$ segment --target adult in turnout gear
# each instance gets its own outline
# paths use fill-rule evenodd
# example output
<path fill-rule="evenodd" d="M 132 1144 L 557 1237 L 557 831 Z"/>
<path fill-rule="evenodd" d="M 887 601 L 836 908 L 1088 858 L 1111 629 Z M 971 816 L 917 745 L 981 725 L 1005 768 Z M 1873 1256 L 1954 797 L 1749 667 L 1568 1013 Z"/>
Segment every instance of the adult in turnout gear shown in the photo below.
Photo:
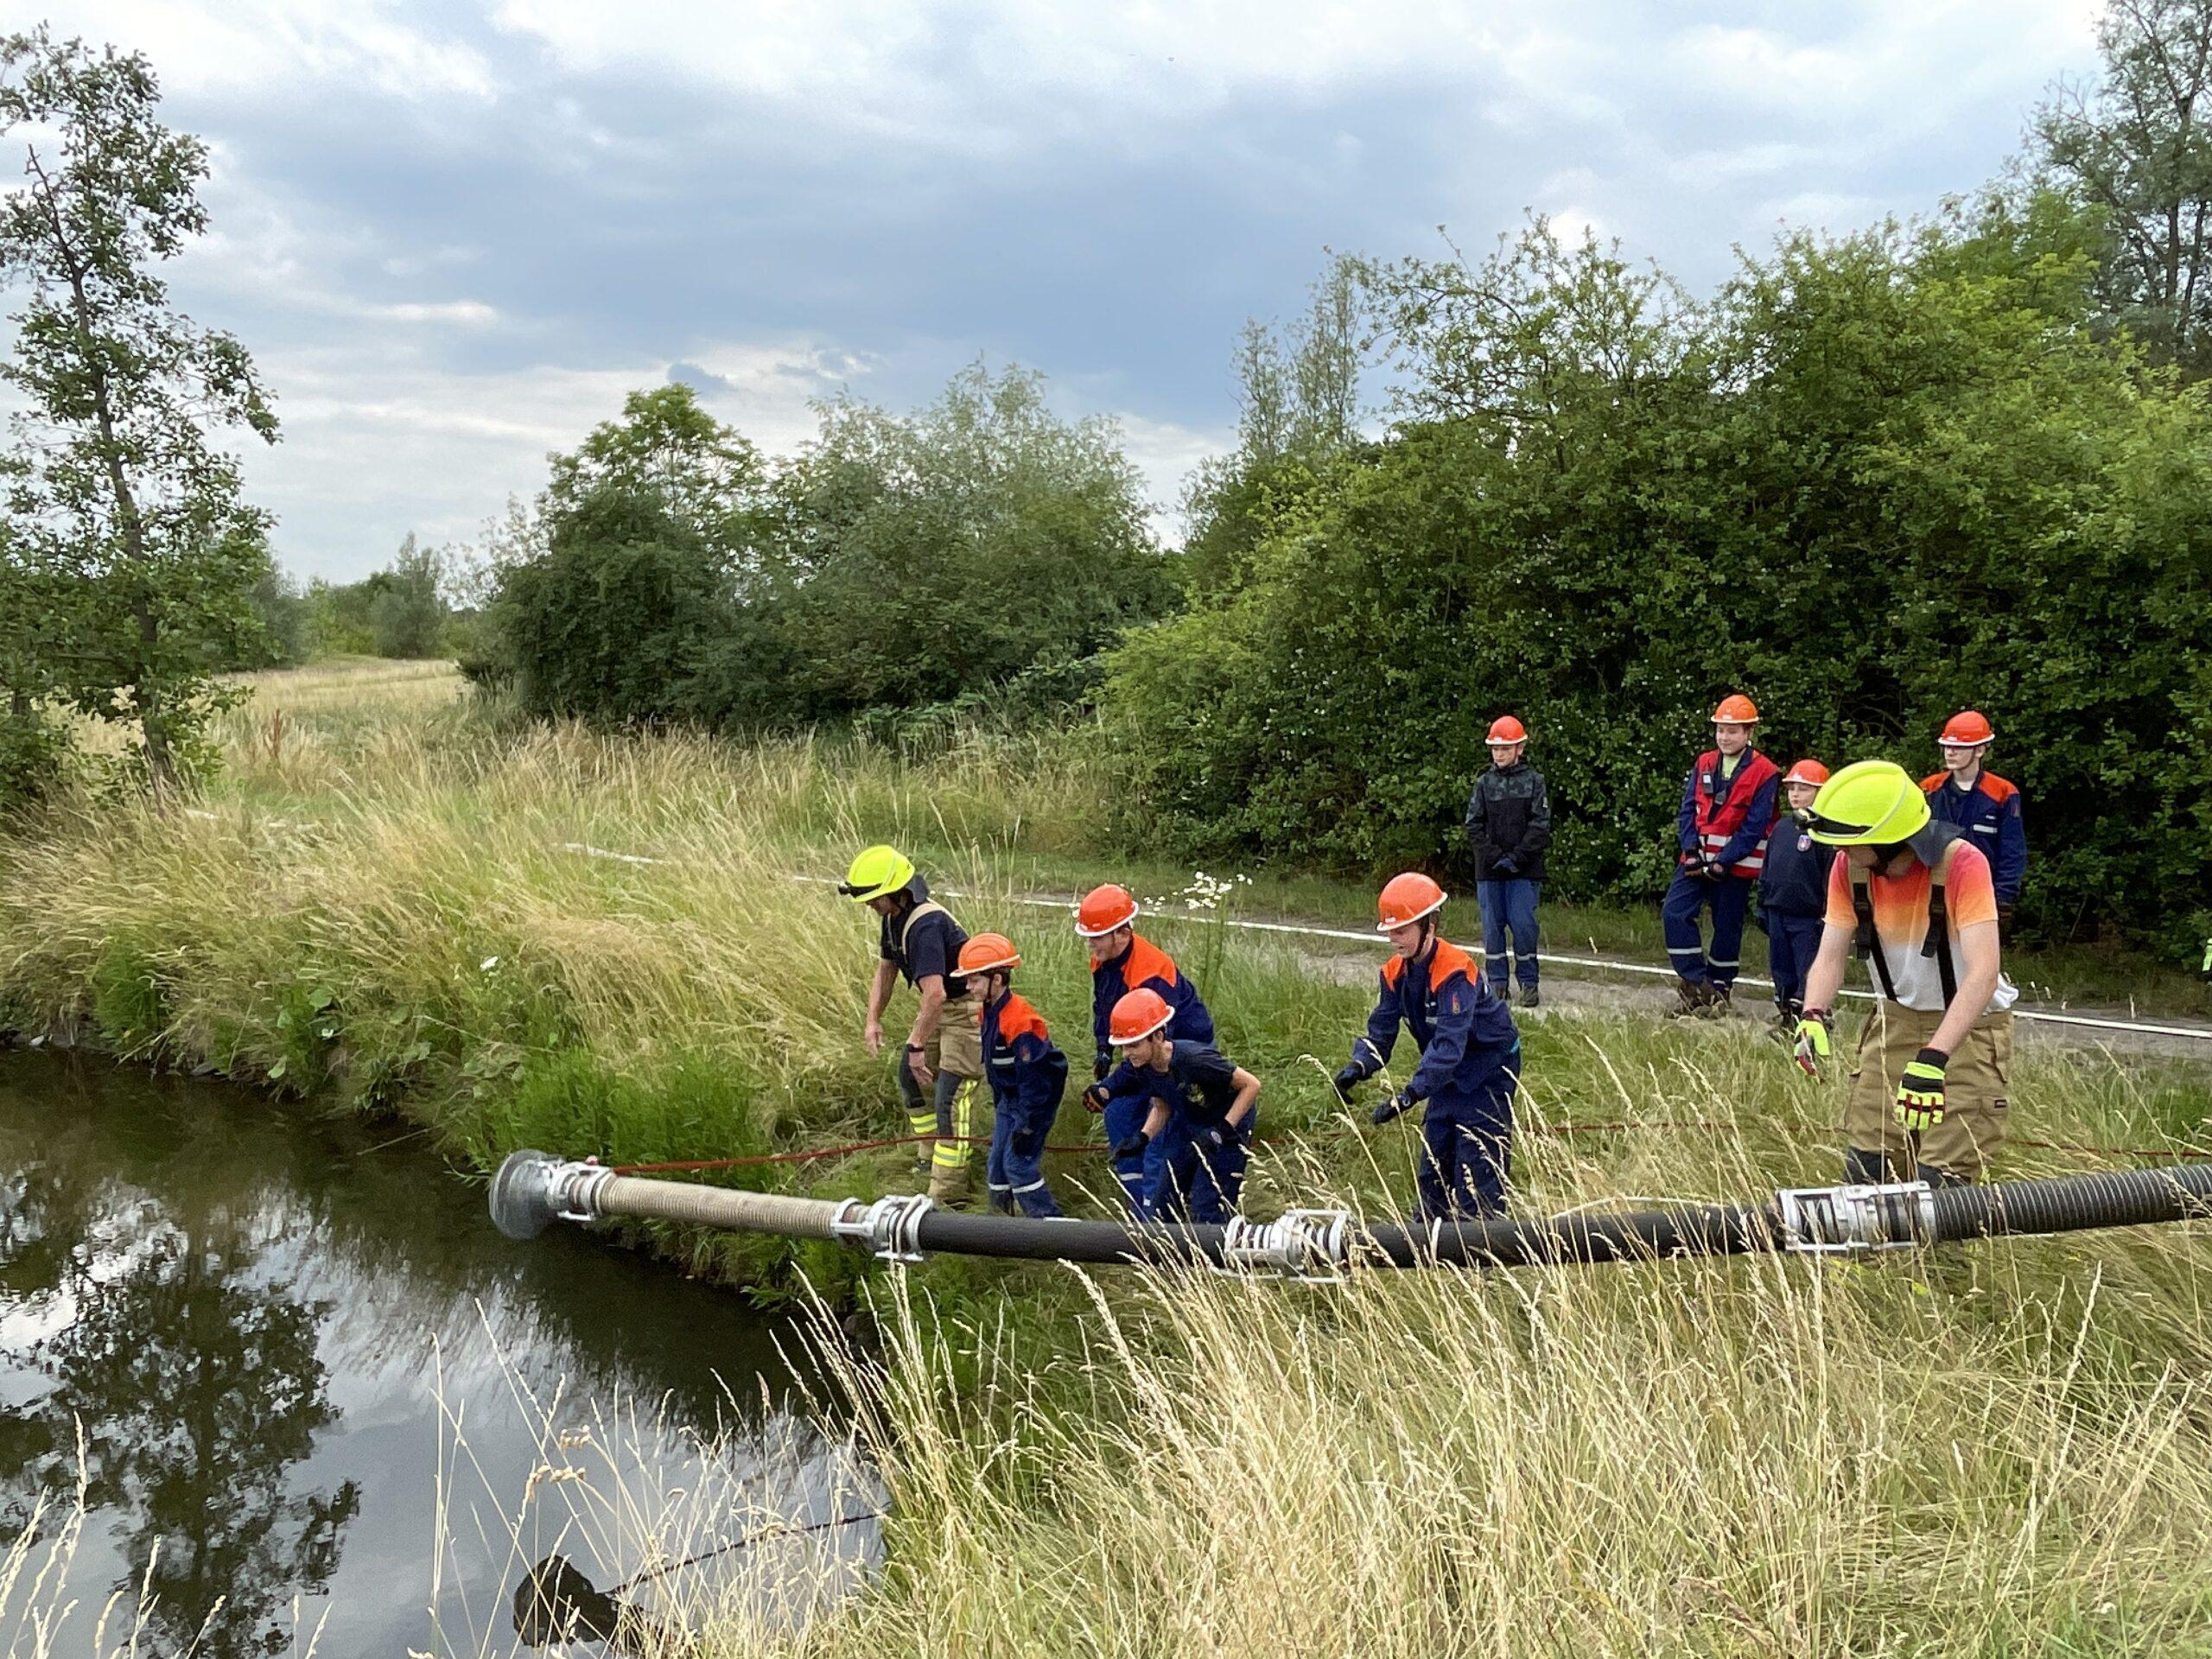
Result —
<path fill-rule="evenodd" d="M 1768 835 L 1775 819 L 1779 772 L 1772 761 L 1751 746 L 1759 712 L 1747 696 L 1732 694 L 1719 703 L 1713 715 L 1714 747 L 1700 755 L 1688 774 L 1678 817 L 1679 864 L 1662 905 L 1665 944 L 1676 976 L 1680 1014 L 1725 1013 L 1739 966 L 1741 938 L 1752 885 L 1763 869 Z M 1711 907 L 1711 943 L 1700 938 L 1700 912 Z"/>
<path fill-rule="evenodd" d="M 1519 719 L 1507 715 L 1492 722 L 1486 740 L 1492 767 L 1476 780 L 1466 810 L 1465 825 L 1475 861 L 1476 893 L 1483 931 L 1486 972 L 1491 989 L 1502 998 L 1508 994 L 1507 936 L 1510 932 L 1513 969 L 1524 1007 L 1539 1006 L 1539 937 L 1536 911 L 1545 875 L 1544 855 L 1551 836 L 1551 812 L 1544 779 L 1523 760 L 1529 735 Z"/>
<path fill-rule="evenodd" d="M 1803 1013 L 1804 985 L 1819 950 L 1827 908 L 1830 867 L 1838 856 L 1837 849 L 1813 840 L 1808 813 L 1820 785 L 1829 779 L 1828 769 L 1817 760 L 1805 759 L 1795 763 L 1782 780 L 1789 810 L 1776 822 L 1758 882 L 1761 921 L 1768 938 L 1770 975 L 1773 981 L 1778 1032 L 1792 1041 Z"/>
<path fill-rule="evenodd" d="M 1845 851 L 1832 868 L 1822 942 L 1808 981 L 1796 1048 L 1797 1062 L 1813 1076 L 1833 1051 L 1833 1008 L 1855 939 L 1869 963 L 1879 996 L 1859 1038 L 1845 1113 L 1847 1183 L 1883 1182 L 1893 1168 L 1934 1186 L 1972 1182 L 1980 1177 L 2005 1134 L 2015 990 L 2001 971 L 1995 887 L 1988 859 L 1966 831 L 1932 818 L 1927 798 L 1901 766 L 1871 760 L 1845 767 L 1821 788 L 1811 810 L 1813 837 Z"/>
<path fill-rule="evenodd" d="M 1135 897 L 1119 885 L 1106 884 L 1084 895 L 1078 906 L 1074 930 L 1087 945 L 1093 979 L 1094 1078 L 1103 1079 L 1113 1063 L 1109 1027 L 1112 1008 L 1127 992 L 1142 987 L 1156 991 L 1171 1009 L 1170 1038 L 1211 1046 L 1216 1038 L 1212 1018 L 1197 988 L 1166 953 L 1133 930 L 1140 908 Z"/>
<path fill-rule="evenodd" d="M 1418 1218 L 1425 1224 L 1502 1214 L 1509 1177 L 1514 1095 L 1521 1069 L 1520 1039 L 1509 1007 L 1487 984 L 1465 950 L 1440 938 L 1438 916 L 1447 895 L 1431 877 L 1410 871 L 1392 878 L 1379 896 L 1377 931 L 1387 936 L 1395 954 L 1381 969 L 1377 1005 L 1334 1083 L 1339 1098 L 1350 1103 L 1351 1089 L 1388 1064 L 1402 1025 L 1421 1051 L 1419 1064 L 1404 1086 L 1370 1114 L 1378 1126 L 1424 1102 L 1424 1154 L 1418 1179 Z"/>
<path fill-rule="evenodd" d="M 1000 1213 L 1020 1212 L 1039 1218 L 1062 1215 L 1040 1166 L 1043 1153 L 1065 1089 L 1069 1071 L 1066 1057 L 1051 1042 L 1047 1025 L 1027 1001 L 1012 990 L 1012 971 L 1020 964 L 1020 953 L 1006 936 L 987 932 L 972 937 L 962 948 L 958 965 L 963 978 L 979 988 L 982 1003 L 979 1048 L 995 1108 L 986 1173 L 990 1207 Z"/>
<path fill-rule="evenodd" d="M 1997 734 L 1985 715 L 1971 709 L 1956 715 L 1944 726 L 1937 741 L 1944 769 L 1921 779 L 1934 818 L 1963 829 L 1991 864 L 2001 931 L 2007 931 L 2022 890 L 2027 861 L 2022 797 L 2015 784 L 1984 769 L 1983 762 Z"/>
<path fill-rule="evenodd" d="M 1145 1177 L 1134 1208 L 1138 1219 L 1188 1219 L 1200 1223 L 1225 1224 L 1237 1210 L 1250 1139 L 1255 1128 L 1260 1080 L 1208 1045 L 1175 1040 L 1168 1035 L 1173 1011 L 1157 992 L 1142 987 L 1124 995 L 1111 1014 L 1111 1038 L 1123 1059 L 1102 1085 L 1116 1101 L 1131 1098 L 1141 1108 L 1140 1121 L 1112 1149 L 1117 1166 L 1134 1158 Z"/>
<path fill-rule="evenodd" d="M 930 1196 L 942 1205 L 955 1205 L 966 1196 L 976 1086 L 983 1075 L 980 1048 L 981 995 L 958 972 L 958 957 L 969 937 L 948 911 L 930 899 L 927 884 L 904 855 L 886 844 L 867 848 L 855 858 L 839 890 L 880 918 L 879 959 L 868 995 L 864 1040 L 870 1055 L 880 1053 L 884 1043 L 883 1017 L 893 988 L 901 976 L 918 992 L 918 1003 L 896 1074 L 912 1135 L 929 1138 Z"/>

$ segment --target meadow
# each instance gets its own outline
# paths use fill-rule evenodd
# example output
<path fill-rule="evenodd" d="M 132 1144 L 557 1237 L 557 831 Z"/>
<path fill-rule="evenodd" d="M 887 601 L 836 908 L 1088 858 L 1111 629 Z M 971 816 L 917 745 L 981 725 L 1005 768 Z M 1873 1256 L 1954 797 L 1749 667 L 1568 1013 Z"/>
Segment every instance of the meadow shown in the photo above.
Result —
<path fill-rule="evenodd" d="M 1523 1273 L 1364 1274 L 1337 1287 L 941 1261 L 893 1273 L 823 1249 L 666 1234 L 645 1241 L 766 1297 L 822 1297 L 824 1327 L 855 1302 L 876 1315 L 864 1351 L 824 1343 L 849 1412 L 893 1493 L 889 1568 L 872 1590 L 791 1637 L 672 1592 L 709 1652 L 1580 1654 L 2133 1654 L 2212 1649 L 2212 1250 L 2197 1228 L 1993 1243 L 1866 1264 L 1770 1259 Z M 522 1144 L 627 1162 L 802 1150 L 899 1133 L 889 1075 L 858 1043 L 874 924 L 817 882 L 868 840 L 910 844 L 969 924 L 1009 930 L 1026 952 L 1021 984 L 1077 1056 L 1086 1052 L 1087 972 L 1068 928 L 1014 895 L 1102 872 L 1090 835 L 1105 781 L 1049 740 L 967 732 L 929 758 L 822 739 L 754 745 L 518 725 L 467 702 L 442 670 L 338 670 L 265 677 L 224 729 L 227 769 L 190 813 L 158 815 L 89 797 L 0 847 L 0 1027 L 238 1078 L 315 1112 L 369 1110 L 410 1120 L 467 1172 Z M 1527 1211 L 1741 1195 L 1836 1179 L 1840 1080 L 1808 1083 L 1751 1028 L 1572 1008 L 1530 1018 L 1516 1204 Z M 1413 1135 L 1343 1113 L 1327 1086 L 1368 999 L 1286 944 L 1209 925 L 1201 910 L 1157 931 L 1205 985 L 1229 1051 L 1267 1080 L 1252 1211 L 1297 1201 L 1392 1214 L 1409 1193 Z M 2021 1140 L 2168 1151 L 2199 1144 L 2208 1100 L 2202 1069 L 2086 1049 L 2033 1048 L 2019 1059 L 2012 1113 Z M 910 1189 L 904 1147 L 733 1174 L 826 1196 Z M 2019 1146 L 2004 1174 L 2057 1173 L 2128 1157 Z M 1063 1193 L 1109 1185 L 1101 1159 L 1070 1153 L 1047 1165 Z M 612 1549 L 684 1553 L 645 1516 Z M 1259 909 L 1297 887 L 1232 882 L 1223 904 Z M 535 1501 L 589 1503 L 589 1479 L 549 1482 Z M 1096 1123 L 1071 1104 L 1055 1141 L 1095 1141 Z"/>

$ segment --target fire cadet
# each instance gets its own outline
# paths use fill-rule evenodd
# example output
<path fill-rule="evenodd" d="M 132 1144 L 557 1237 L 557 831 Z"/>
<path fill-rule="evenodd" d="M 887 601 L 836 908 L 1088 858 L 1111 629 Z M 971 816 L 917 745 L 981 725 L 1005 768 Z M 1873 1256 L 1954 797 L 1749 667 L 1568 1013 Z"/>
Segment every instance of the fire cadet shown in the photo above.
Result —
<path fill-rule="evenodd" d="M 1766 840 L 1775 818 L 1779 771 L 1771 760 L 1751 746 L 1759 712 L 1747 696 L 1734 694 L 1722 700 L 1713 714 L 1714 747 L 1700 756 L 1687 781 L 1678 817 L 1679 864 L 1662 907 L 1665 944 L 1678 981 L 1679 1014 L 1725 1014 L 1739 965 L 1741 937 L 1752 883 L 1763 869 Z M 1709 905 L 1713 915 L 1710 945 L 1700 938 L 1699 913 Z"/>
<path fill-rule="evenodd" d="M 1395 954 L 1381 969 L 1378 1003 L 1334 1084 L 1339 1097 L 1349 1104 L 1351 1089 L 1388 1063 L 1402 1023 L 1421 1049 L 1421 1060 L 1406 1084 L 1370 1115 L 1378 1126 L 1426 1101 L 1423 1133 L 1426 1154 L 1418 1179 L 1419 1218 L 1425 1223 L 1502 1213 L 1509 1173 L 1514 1094 L 1521 1068 L 1520 1039 L 1510 1008 L 1487 985 L 1465 951 L 1440 937 L 1438 915 L 1447 897 L 1440 887 L 1426 874 L 1410 872 L 1394 876 L 1379 894 L 1377 931 L 1387 935 Z"/>
<path fill-rule="evenodd" d="M 1835 849 L 1812 839 L 1808 813 L 1820 785 L 1828 780 L 1829 772 L 1817 759 L 1796 761 L 1782 780 L 1789 811 L 1778 819 L 1770 839 L 1758 884 L 1761 921 L 1768 938 L 1770 974 L 1773 982 L 1778 1029 L 1785 1041 L 1793 1041 L 1802 1014 L 1805 982 L 1819 949 L 1824 924 L 1830 868 L 1838 855 Z"/>
<path fill-rule="evenodd" d="M 1124 995 L 1139 988 L 1153 989 L 1170 1008 L 1169 1039 L 1211 1047 L 1217 1039 L 1211 1015 L 1195 988 L 1165 952 L 1133 931 L 1139 904 L 1125 887 L 1106 883 L 1084 896 L 1077 908 L 1074 929 L 1088 947 L 1093 979 L 1094 1085 L 1084 1096 L 1088 1109 L 1105 1113 L 1104 1131 L 1109 1147 L 1127 1142 L 1146 1116 L 1142 1096 L 1127 1089 L 1112 1094 L 1101 1086 L 1113 1068 L 1111 1012 Z M 1116 1161 L 1116 1175 L 1134 1211 L 1140 1209 L 1145 1174 L 1141 1158 Z"/>
<path fill-rule="evenodd" d="M 864 1040 L 870 1055 L 880 1052 L 884 1038 L 882 1018 L 896 981 L 902 976 L 916 989 L 920 1001 L 896 1074 L 912 1135 L 929 1141 L 930 1196 L 942 1205 L 954 1205 L 966 1195 L 975 1085 L 982 1075 L 980 1049 L 980 997 L 957 972 L 959 953 L 969 938 L 947 910 L 929 899 L 927 884 L 904 855 L 887 844 L 867 848 L 855 858 L 839 891 L 880 917 L 880 958 L 868 995 Z"/>
<path fill-rule="evenodd" d="M 1464 820 L 1475 861 L 1476 889 L 1490 988 L 1501 998 L 1508 994 L 1507 933 L 1511 933 L 1513 966 L 1524 1007 L 1539 1006 L 1539 936 L 1536 909 L 1545 876 L 1544 855 L 1551 836 L 1551 812 L 1543 777 L 1523 761 L 1529 735 L 1521 721 L 1509 714 L 1492 722 L 1486 741 L 1492 767 L 1476 780 Z"/>
<path fill-rule="evenodd" d="M 1812 1076 L 1833 1052 L 1833 1008 L 1855 938 L 1881 994 L 1860 1036 L 1845 1111 L 1847 1183 L 1883 1183 L 1893 1168 L 1936 1187 L 1978 1179 L 2005 1135 L 2016 989 L 2002 974 L 1995 889 L 1989 860 L 1965 830 L 1932 818 L 1926 797 L 1900 766 L 1872 760 L 1846 766 L 1821 788 L 1812 808 L 1811 836 L 1845 852 L 1832 868 L 1821 945 L 1808 981 L 1796 1048 L 1797 1062 Z"/>
<path fill-rule="evenodd" d="M 1143 986 L 1122 996 L 1110 1014 L 1110 1034 L 1123 1059 L 1101 1087 L 1141 1104 L 1143 1121 L 1112 1147 L 1117 1166 L 1133 1159 L 1143 1168 L 1145 1179 L 1136 1212 L 1143 1219 L 1188 1218 L 1202 1224 L 1225 1224 L 1237 1210 L 1250 1137 L 1255 1129 L 1260 1080 L 1206 1044 L 1171 1039 L 1172 1011 L 1160 995 Z"/>
<path fill-rule="evenodd" d="M 981 995 L 980 1051 L 995 1112 L 986 1171 L 990 1208 L 1008 1214 L 1018 1206 L 1023 1214 L 1039 1218 L 1062 1215 L 1041 1169 L 1042 1153 L 1064 1095 L 1069 1071 L 1066 1057 L 1051 1042 L 1046 1024 L 1028 1002 L 1012 990 L 1012 970 L 1021 963 L 1018 950 L 1004 935 L 985 932 L 970 938 L 961 950 L 958 963 L 962 975 Z"/>
<path fill-rule="evenodd" d="M 2027 857 L 2020 791 L 2011 782 L 1985 770 L 1983 763 L 1996 734 L 1983 714 L 1969 709 L 1956 715 L 1944 726 L 1937 741 L 1944 769 L 1921 780 L 1935 819 L 1961 827 L 1991 864 L 2000 928 L 2007 930 L 2024 884 Z"/>

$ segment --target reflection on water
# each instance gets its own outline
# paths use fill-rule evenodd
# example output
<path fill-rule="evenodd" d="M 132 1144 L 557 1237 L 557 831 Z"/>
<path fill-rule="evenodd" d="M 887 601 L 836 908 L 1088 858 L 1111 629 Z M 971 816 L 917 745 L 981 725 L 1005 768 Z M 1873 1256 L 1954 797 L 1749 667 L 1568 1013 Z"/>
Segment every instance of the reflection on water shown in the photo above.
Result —
<path fill-rule="evenodd" d="M 479 1198 L 412 1142 L 348 1124 L 315 1124 L 226 1087 L 163 1081 L 48 1056 L 0 1055 L 0 1545 L 22 1529 L 41 1493 L 69 1498 L 82 1474 L 90 1517 L 67 1571 L 87 1629 L 111 1591 L 147 1599 L 147 1649 L 219 1656 L 304 1651 L 311 1637 L 322 1652 L 507 1652 L 511 1591 L 523 1567 L 557 1549 L 609 1583 L 747 1532 L 873 1507 L 865 1472 L 782 1408 L 787 1384 L 772 1327 L 738 1300 L 562 1230 L 521 1249 L 493 1232 Z M 840 1527 L 782 1541 L 782 1557 L 747 1548 L 653 1580 L 690 1605 L 740 1595 L 755 1617 L 785 1624 L 873 1560 L 872 1529 Z M 785 1602 L 760 1602 L 762 1586 L 781 1583 Z"/>

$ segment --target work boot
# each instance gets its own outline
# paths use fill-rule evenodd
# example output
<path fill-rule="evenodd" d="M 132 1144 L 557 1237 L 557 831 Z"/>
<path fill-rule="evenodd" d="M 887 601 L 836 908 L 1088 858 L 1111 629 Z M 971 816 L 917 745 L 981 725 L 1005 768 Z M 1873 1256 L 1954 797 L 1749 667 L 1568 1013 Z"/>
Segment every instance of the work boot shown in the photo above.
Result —
<path fill-rule="evenodd" d="M 1707 984 L 1705 988 L 1705 1001 L 1698 1011 L 1700 1016 L 1713 1019 L 1726 1019 L 1732 1014 L 1732 993 L 1730 987 L 1716 984 Z"/>
<path fill-rule="evenodd" d="M 1010 1190 L 994 1187 L 990 1191 L 988 1198 L 989 1211 L 995 1214 L 1010 1216 L 1015 1213 L 1016 1205 Z"/>
<path fill-rule="evenodd" d="M 1519 998 L 1520 1007 L 1531 1009 L 1540 1007 L 1541 1000 L 1538 988 L 1532 984 L 1522 988 Z"/>
<path fill-rule="evenodd" d="M 1678 1000 L 1677 1007 L 1669 1012 L 1669 1017 L 1682 1018 L 1700 1016 L 1711 997 L 1709 988 L 1702 982 L 1680 978 L 1675 988 Z"/>
<path fill-rule="evenodd" d="M 968 1198 L 969 1178 L 968 1166 L 964 1162 L 956 1166 L 938 1165 L 932 1168 L 928 1195 L 939 1208 L 953 1209 L 962 1206 Z"/>
<path fill-rule="evenodd" d="M 1777 999 L 1775 1022 L 1770 1034 L 1774 1039 L 1785 1045 L 1794 1044 L 1797 1027 L 1802 1017 L 1802 1005 L 1785 999 Z"/>

